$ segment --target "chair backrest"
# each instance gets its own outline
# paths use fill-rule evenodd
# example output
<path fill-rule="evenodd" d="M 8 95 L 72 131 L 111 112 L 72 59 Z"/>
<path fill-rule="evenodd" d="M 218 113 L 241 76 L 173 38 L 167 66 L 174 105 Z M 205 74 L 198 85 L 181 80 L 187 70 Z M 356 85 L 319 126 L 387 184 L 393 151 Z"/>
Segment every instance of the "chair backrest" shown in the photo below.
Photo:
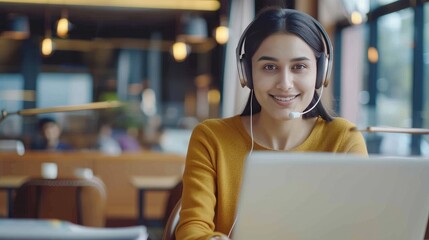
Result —
<path fill-rule="evenodd" d="M 162 240 L 175 240 L 175 232 L 179 219 L 179 215 L 181 208 L 181 199 L 179 199 L 175 206 L 172 210 L 166 224 L 165 225 L 164 229 L 163 236 Z"/>
<path fill-rule="evenodd" d="M 182 190 L 183 186 L 182 181 L 179 181 L 173 188 L 169 190 L 169 194 L 166 205 L 165 209 L 164 214 L 163 222 L 164 226 L 166 225 L 171 213 L 175 207 L 177 203 L 181 198 L 182 194 Z"/>
<path fill-rule="evenodd" d="M 89 179 L 79 178 L 57 179 L 30 179 L 24 183 L 21 187 L 17 189 L 14 201 L 14 218 L 20 218 L 59 219 L 69 221 L 76 224 L 94 227 L 105 227 L 105 221 L 106 192 L 104 183 L 97 176 Z"/>
<path fill-rule="evenodd" d="M 175 232 L 176 226 L 179 220 L 179 214 L 181 207 L 181 199 L 183 186 L 182 181 L 179 181 L 176 185 L 175 187 L 170 190 L 169 191 L 169 195 L 166 206 L 164 216 L 164 225 L 163 240 L 175 240 Z"/>

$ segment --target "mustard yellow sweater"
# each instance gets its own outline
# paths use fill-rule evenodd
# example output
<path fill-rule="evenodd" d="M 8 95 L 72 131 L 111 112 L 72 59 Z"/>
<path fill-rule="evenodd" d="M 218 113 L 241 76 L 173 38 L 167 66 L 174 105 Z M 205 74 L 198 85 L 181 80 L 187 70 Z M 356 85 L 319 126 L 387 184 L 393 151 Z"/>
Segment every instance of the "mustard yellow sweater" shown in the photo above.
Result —
<path fill-rule="evenodd" d="M 192 134 L 187 155 L 183 183 L 182 208 L 180 215 L 180 220 L 176 232 L 176 240 L 188 240 L 207 239 L 221 233 L 228 235 L 234 221 L 243 168 L 244 160 L 251 148 L 251 139 L 242 124 L 240 115 L 225 119 L 215 119 L 207 120 L 197 126 Z M 309 137 L 303 143 L 292 150 L 298 152 L 331 152 L 354 153 L 368 155 L 364 139 L 360 132 L 350 130 L 354 125 L 343 118 L 336 118 L 328 123 L 319 117 Z M 255 143 L 254 150 L 269 150 Z"/>

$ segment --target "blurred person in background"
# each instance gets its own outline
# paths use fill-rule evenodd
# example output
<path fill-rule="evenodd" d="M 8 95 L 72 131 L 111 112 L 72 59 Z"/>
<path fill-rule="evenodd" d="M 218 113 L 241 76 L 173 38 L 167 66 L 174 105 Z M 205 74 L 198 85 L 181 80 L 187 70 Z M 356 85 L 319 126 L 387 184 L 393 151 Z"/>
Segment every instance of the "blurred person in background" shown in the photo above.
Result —
<path fill-rule="evenodd" d="M 96 145 L 97 150 L 109 155 L 118 155 L 122 153 L 122 151 L 121 146 L 120 146 L 118 141 L 113 137 L 111 125 L 107 123 L 103 123 L 105 124 L 101 124 L 98 132 L 97 143 L 97 147 Z"/>
<path fill-rule="evenodd" d="M 72 146 L 66 143 L 61 141 L 60 137 L 62 132 L 62 128 L 60 126 L 55 120 L 51 118 L 46 117 L 42 118 L 38 121 L 38 129 L 40 136 L 33 141 L 30 147 L 33 150 L 45 150 L 58 151 L 62 151 L 73 150 Z"/>

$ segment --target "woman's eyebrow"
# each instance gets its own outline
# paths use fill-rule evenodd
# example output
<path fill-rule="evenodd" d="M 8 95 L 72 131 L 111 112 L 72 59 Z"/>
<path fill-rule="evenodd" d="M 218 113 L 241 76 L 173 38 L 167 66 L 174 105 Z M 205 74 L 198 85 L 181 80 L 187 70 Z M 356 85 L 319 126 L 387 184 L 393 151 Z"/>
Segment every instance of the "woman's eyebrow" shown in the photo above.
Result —
<path fill-rule="evenodd" d="M 266 60 L 267 61 L 278 61 L 278 59 L 273 57 L 267 56 L 262 56 L 256 61 L 262 61 Z"/>
<path fill-rule="evenodd" d="M 299 61 L 310 61 L 310 58 L 304 57 L 297 57 L 299 58 L 294 58 L 290 60 L 295 62 Z"/>
<path fill-rule="evenodd" d="M 274 57 L 266 56 L 262 56 L 256 61 L 278 61 L 278 59 Z M 310 61 L 310 59 L 306 57 L 299 57 L 291 59 L 291 61 L 295 62 L 300 61 Z"/>

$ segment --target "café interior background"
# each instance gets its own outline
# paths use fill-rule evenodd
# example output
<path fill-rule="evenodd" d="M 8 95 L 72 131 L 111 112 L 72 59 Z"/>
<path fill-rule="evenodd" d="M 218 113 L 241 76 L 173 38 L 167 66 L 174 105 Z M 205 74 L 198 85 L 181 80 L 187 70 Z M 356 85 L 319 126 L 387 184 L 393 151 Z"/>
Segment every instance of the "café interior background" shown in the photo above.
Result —
<path fill-rule="evenodd" d="M 87 1 L 33 0 L 0 0 L 0 108 L 4 112 L 13 113 L 22 109 L 41 108 L 84 104 L 103 101 L 120 101 L 126 104 L 118 108 L 21 116 L 17 114 L 8 116 L 0 122 L 0 139 L 21 139 L 27 146 L 36 133 L 37 120 L 46 115 L 55 118 L 63 128 L 63 138 L 77 149 L 92 149 L 101 124 L 109 123 L 115 131 L 132 133 L 146 149 L 159 140 L 159 134 L 164 134 L 164 151 L 182 151 L 194 125 L 207 118 L 227 117 L 237 112 L 238 107 L 230 108 L 240 102 L 233 97 L 240 94 L 236 77 L 234 54 L 238 34 L 242 32 L 233 20 L 242 15 L 251 15 L 264 7 L 274 5 L 305 10 L 320 20 L 328 31 L 334 44 L 334 64 L 330 85 L 324 100 L 330 103 L 337 114 L 354 122 L 362 129 L 368 126 L 380 126 L 429 128 L 428 102 L 424 93 L 428 91 L 429 70 L 429 2 L 425 0 L 412 1 L 402 0 L 327 0 L 315 1 L 247 0 L 119 1 Z M 370 152 L 393 155 L 429 155 L 429 138 L 425 135 L 382 133 L 364 133 Z M 244 12 L 245 6 L 249 4 L 252 11 Z M 224 31 L 230 35 L 215 35 Z"/>

